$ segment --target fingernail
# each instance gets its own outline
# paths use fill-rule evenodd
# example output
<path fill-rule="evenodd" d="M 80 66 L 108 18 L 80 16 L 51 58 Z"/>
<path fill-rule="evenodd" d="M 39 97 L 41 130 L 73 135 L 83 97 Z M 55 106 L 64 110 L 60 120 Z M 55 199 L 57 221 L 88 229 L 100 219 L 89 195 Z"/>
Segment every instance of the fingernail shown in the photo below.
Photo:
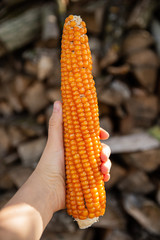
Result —
<path fill-rule="evenodd" d="M 60 104 L 57 100 L 56 102 L 55 100 L 53 108 L 53 112 L 59 112 L 60 110 Z"/>

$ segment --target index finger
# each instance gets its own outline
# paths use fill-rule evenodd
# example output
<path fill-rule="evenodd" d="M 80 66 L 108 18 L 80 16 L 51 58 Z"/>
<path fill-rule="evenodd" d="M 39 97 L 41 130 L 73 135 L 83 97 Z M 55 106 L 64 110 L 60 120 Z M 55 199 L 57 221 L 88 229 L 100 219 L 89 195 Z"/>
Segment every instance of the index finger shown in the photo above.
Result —
<path fill-rule="evenodd" d="M 109 133 L 102 128 L 100 128 L 100 138 L 101 140 L 105 140 L 109 138 Z"/>

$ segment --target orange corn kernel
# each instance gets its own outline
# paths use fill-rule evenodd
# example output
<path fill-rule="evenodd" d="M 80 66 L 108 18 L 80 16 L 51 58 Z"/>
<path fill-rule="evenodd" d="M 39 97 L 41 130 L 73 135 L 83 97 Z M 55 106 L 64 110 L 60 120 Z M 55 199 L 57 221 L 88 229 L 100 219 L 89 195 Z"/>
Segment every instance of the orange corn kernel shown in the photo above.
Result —
<path fill-rule="evenodd" d="M 63 106 L 64 138 L 64 142 L 66 161 L 66 203 L 68 214 L 72 215 L 75 219 L 79 219 L 84 220 L 88 218 L 93 218 L 98 217 L 104 214 L 105 210 L 106 195 L 104 186 L 103 175 L 100 170 L 101 162 L 100 155 L 101 147 L 99 135 L 100 131 L 99 118 L 99 113 L 95 85 L 92 74 L 92 64 L 91 53 L 88 42 L 86 25 L 79 16 L 70 15 L 65 21 L 62 39 L 61 70 L 61 86 Z"/>

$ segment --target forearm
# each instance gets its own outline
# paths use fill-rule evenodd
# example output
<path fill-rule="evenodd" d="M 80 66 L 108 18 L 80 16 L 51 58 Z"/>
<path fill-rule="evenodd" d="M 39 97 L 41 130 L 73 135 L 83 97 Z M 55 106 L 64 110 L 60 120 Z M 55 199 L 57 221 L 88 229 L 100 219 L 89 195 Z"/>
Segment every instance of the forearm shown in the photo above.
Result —
<path fill-rule="evenodd" d="M 41 234 L 51 218 L 54 212 L 58 210 L 57 207 L 56 193 L 48 188 L 47 187 L 44 182 L 40 180 L 38 175 L 35 171 L 24 185 L 20 189 L 1 211 L 0 214 L 0 239 L 11 240 L 21 240 L 25 239 L 26 240 L 30 239 L 36 240 L 40 239 Z"/>

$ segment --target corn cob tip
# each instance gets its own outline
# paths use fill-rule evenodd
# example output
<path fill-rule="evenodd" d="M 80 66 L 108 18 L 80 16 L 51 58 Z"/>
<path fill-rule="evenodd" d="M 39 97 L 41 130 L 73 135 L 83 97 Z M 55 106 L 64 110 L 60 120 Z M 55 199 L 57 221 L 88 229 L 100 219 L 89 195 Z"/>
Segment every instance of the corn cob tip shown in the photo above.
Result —
<path fill-rule="evenodd" d="M 88 218 L 84 220 L 79 219 L 75 219 L 77 222 L 80 229 L 85 229 L 89 227 L 96 222 L 98 222 L 99 218 L 97 217 L 93 217 L 95 218 Z"/>
<path fill-rule="evenodd" d="M 70 15 L 70 16 L 66 18 L 66 25 L 70 24 L 72 21 L 73 26 L 75 24 L 77 26 L 81 28 L 82 26 L 81 27 L 82 18 L 80 16 L 74 15 Z"/>

